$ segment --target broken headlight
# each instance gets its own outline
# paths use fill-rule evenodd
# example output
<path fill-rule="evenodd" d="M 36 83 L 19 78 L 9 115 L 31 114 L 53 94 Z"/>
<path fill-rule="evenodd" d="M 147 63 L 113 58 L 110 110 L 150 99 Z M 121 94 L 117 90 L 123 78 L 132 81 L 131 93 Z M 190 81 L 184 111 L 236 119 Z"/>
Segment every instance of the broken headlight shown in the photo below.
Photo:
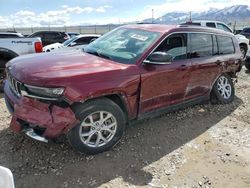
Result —
<path fill-rule="evenodd" d="M 37 97 L 35 96 L 42 98 L 56 98 L 60 97 L 63 93 L 64 92 L 64 88 L 51 88 L 39 87 L 35 86 L 25 85 L 27 92 L 28 95 L 30 96 Z"/>

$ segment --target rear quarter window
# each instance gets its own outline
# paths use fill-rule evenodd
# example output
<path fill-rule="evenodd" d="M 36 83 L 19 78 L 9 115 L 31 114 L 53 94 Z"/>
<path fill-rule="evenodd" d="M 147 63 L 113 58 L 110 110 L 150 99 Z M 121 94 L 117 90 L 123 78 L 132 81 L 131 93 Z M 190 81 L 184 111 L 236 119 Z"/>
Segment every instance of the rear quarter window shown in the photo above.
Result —
<path fill-rule="evenodd" d="M 231 37 L 223 36 L 217 36 L 217 38 L 219 49 L 219 53 L 220 55 L 231 54 L 235 53 L 235 49 L 234 45 L 233 40 Z"/>

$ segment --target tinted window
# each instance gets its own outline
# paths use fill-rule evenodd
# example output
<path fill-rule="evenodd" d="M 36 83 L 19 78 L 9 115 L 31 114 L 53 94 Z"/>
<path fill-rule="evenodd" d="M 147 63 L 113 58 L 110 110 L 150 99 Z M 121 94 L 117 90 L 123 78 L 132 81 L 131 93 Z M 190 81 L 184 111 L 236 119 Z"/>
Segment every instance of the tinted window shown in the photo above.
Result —
<path fill-rule="evenodd" d="M 217 36 L 217 38 L 219 49 L 219 53 L 222 54 L 233 54 L 235 51 L 233 41 L 231 37 L 221 36 Z"/>
<path fill-rule="evenodd" d="M 218 29 L 224 30 L 224 31 L 232 33 L 232 32 L 228 27 L 223 24 L 217 23 Z"/>
<path fill-rule="evenodd" d="M 187 34 L 174 34 L 172 35 L 163 41 L 155 51 L 159 51 L 168 53 L 169 54 L 173 57 L 173 61 L 174 60 L 186 59 L 187 57 Z"/>
<path fill-rule="evenodd" d="M 47 38 L 54 38 L 58 36 L 58 33 L 48 32 L 49 33 L 44 33 L 44 37 Z"/>
<path fill-rule="evenodd" d="M 98 37 L 84 37 L 80 38 L 75 41 L 77 45 L 83 45 L 88 44 L 93 40 L 91 39 L 95 39 Z"/>
<path fill-rule="evenodd" d="M 205 57 L 213 55 L 213 50 L 212 35 L 199 33 L 194 33 L 190 34 L 190 48 L 191 52 L 190 53 L 190 57 L 193 58 Z"/>
<path fill-rule="evenodd" d="M 206 23 L 206 26 L 209 27 L 216 28 L 216 27 L 215 23 L 211 22 Z"/>

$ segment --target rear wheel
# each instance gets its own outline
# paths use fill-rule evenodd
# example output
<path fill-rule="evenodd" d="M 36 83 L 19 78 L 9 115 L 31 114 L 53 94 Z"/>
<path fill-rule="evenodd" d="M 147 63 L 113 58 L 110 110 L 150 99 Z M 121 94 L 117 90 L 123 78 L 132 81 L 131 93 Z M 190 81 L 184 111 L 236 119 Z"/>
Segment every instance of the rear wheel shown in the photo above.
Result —
<path fill-rule="evenodd" d="M 216 81 L 211 92 L 211 102 L 216 103 L 226 104 L 232 102 L 234 99 L 235 94 L 235 90 L 233 82 L 231 78 L 228 74 L 222 74 Z"/>
<path fill-rule="evenodd" d="M 250 69 L 250 58 L 249 58 L 248 59 L 247 58 L 245 62 L 245 66 L 249 71 Z"/>
<path fill-rule="evenodd" d="M 247 51 L 247 47 L 244 45 L 240 45 L 240 50 L 243 58 L 247 57 L 246 56 Z"/>
<path fill-rule="evenodd" d="M 118 142 L 122 136 L 125 129 L 125 118 L 124 113 L 118 105 L 109 99 L 104 98 L 102 99 L 98 99 L 91 101 L 87 102 L 82 105 L 78 105 L 76 108 L 76 115 L 81 122 L 68 133 L 68 137 L 69 141 L 73 148 L 74 148 L 78 151 L 83 152 L 89 154 L 94 154 L 102 152 L 107 150 L 114 146 Z"/>

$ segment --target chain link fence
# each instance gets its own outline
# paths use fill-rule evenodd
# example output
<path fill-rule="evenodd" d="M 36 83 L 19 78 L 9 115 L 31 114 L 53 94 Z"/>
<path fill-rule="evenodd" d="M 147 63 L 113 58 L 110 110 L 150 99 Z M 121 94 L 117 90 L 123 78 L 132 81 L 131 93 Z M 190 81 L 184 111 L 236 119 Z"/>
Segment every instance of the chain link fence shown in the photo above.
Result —
<path fill-rule="evenodd" d="M 25 27 L 27 28 L 13 27 L 15 26 L 7 28 L 2 29 L 1 27 L 0 31 L 15 31 L 19 33 L 21 33 L 25 35 L 29 35 L 36 32 L 41 31 L 53 31 L 70 32 L 74 32 L 82 34 L 103 34 L 114 29 L 115 28 L 120 26 L 122 25 L 93 25 L 89 26 L 71 26 L 53 27 L 48 26 L 46 27 Z"/>
<path fill-rule="evenodd" d="M 80 26 L 72 26 L 52 27 L 48 26 L 42 27 L 30 27 L 22 28 L 18 27 L 0 28 L 0 31 L 15 31 L 21 33 L 25 35 L 29 35 L 35 32 L 40 31 L 55 31 L 70 32 L 74 32 L 82 34 L 103 34 L 114 29 L 115 28 L 120 26 L 123 24 L 111 24 L 109 25 L 100 25 Z M 250 26 L 250 22 L 232 22 L 228 24 L 233 30 L 239 30 L 245 27 Z"/>

